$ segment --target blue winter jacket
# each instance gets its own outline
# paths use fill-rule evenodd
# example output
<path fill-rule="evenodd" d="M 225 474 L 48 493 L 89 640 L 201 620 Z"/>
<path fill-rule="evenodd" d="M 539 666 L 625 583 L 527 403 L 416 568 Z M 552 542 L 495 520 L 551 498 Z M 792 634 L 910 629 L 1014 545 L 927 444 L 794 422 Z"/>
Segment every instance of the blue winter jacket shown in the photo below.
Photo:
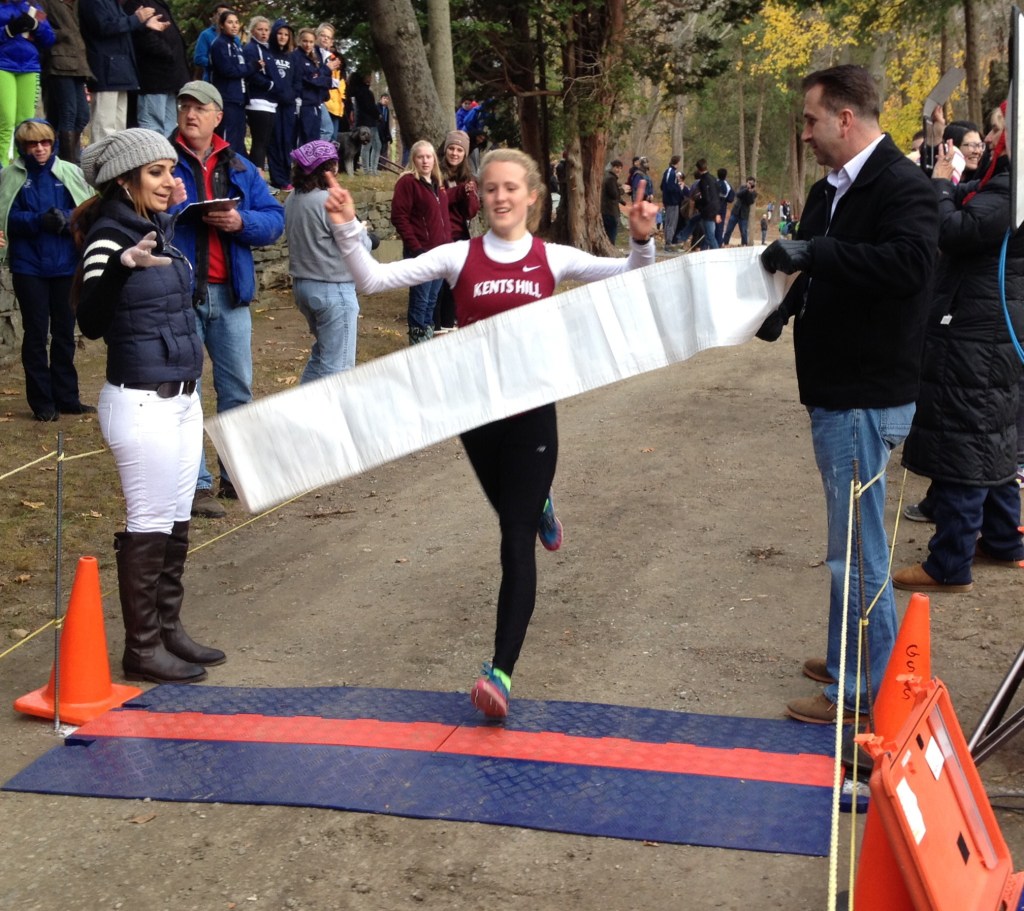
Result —
<path fill-rule="evenodd" d="M 95 78 L 89 84 L 93 91 L 105 92 L 138 91 L 139 83 L 131 32 L 145 27 L 135 14 L 127 15 L 116 0 L 79 0 L 79 18 L 82 35 L 86 43 L 88 64 Z"/>
<path fill-rule="evenodd" d="M 230 271 L 232 288 L 238 305 L 248 305 L 256 296 L 256 281 L 252 248 L 275 243 L 284 232 L 284 208 L 272 194 L 252 162 L 232 151 L 220 137 L 215 135 L 213 141 L 217 157 L 213 182 L 218 197 L 240 198 L 238 209 L 243 221 L 241 232 L 220 235 Z M 200 201 L 206 198 L 202 164 L 180 139 L 176 129 L 170 139 L 178 151 L 179 160 L 174 169 L 175 176 L 181 178 L 186 189 L 186 201 L 171 211 L 173 215 L 179 213 L 188 202 Z M 199 223 L 175 224 L 173 242 L 197 269 L 197 282 L 204 280 L 197 257 L 200 253 L 205 263 L 205 224 Z"/>
<path fill-rule="evenodd" d="M 221 34 L 212 44 L 210 50 L 210 81 L 220 91 L 224 104 L 244 104 L 246 92 L 245 80 L 253 74 L 249 63 L 244 57 L 241 43 L 237 37 L 230 38 Z"/>
<path fill-rule="evenodd" d="M 70 192 L 53 172 L 53 165 L 57 159 L 55 153 L 41 166 L 31 156 L 21 155 L 27 174 L 27 179 L 14 199 L 8 214 L 7 229 L 9 248 L 7 260 L 12 273 L 48 278 L 65 277 L 73 274 L 78 263 L 78 252 L 67 228 L 59 233 L 46 232 L 41 225 L 41 216 L 53 208 L 59 209 L 69 221 L 75 205 Z"/>
<path fill-rule="evenodd" d="M 277 104 L 277 99 L 275 93 L 275 77 L 279 82 L 281 78 L 274 58 L 268 46 L 259 42 L 255 38 L 251 38 L 243 47 L 243 56 L 251 74 L 246 79 L 246 97 L 247 103 L 256 100 L 263 100 Z M 262 61 L 264 65 L 262 70 L 258 64 Z"/>
<path fill-rule="evenodd" d="M 316 61 L 311 60 L 300 48 L 292 54 L 293 77 L 296 91 L 303 104 L 313 106 L 322 104 L 328 99 L 332 83 L 332 73 L 326 66 L 319 63 L 319 53 Z"/>
<path fill-rule="evenodd" d="M 29 11 L 30 4 L 24 0 L 18 2 L 10 2 L 0 3 L 0 71 L 20 74 L 40 72 L 40 50 L 52 47 L 55 42 L 55 34 L 47 21 L 38 22 L 37 26 L 26 39 L 23 33 L 17 33 L 12 37 L 8 35 L 5 26 L 13 19 Z"/>
<path fill-rule="evenodd" d="M 294 81 L 295 64 L 293 58 L 294 51 L 284 51 L 280 49 L 277 40 L 278 31 L 282 28 L 287 28 L 291 30 L 286 19 L 281 18 L 275 21 L 272 26 L 269 38 L 269 45 L 272 58 L 276 65 L 276 71 L 271 74 L 274 84 L 272 98 L 279 104 L 279 110 L 288 105 L 294 106 L 297 95 L 297 88 Z"/>

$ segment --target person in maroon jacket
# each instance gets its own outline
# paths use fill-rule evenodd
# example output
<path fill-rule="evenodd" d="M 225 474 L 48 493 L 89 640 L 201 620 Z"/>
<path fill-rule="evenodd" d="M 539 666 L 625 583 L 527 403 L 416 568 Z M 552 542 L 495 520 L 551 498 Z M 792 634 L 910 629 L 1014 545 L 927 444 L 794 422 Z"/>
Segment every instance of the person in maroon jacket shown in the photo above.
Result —
<path fill-rule="evenodd" d="M 468 135 L 462 131 L 456 130 L 448 133 L 441 151 L 440 168 L 447 196 L 452 241 L 470 239 L 470 223 L 480 210 L 480 201 L 475 174 L 469 165 L 468 158 L 470 144 Z M 443 334 L 456 328 L 455 305 L 450 285 L 442 280 L 435 311 L 434 334 Z"/>
<path fill-rule="evenodd" d="M 403 256 L 407 260 L 452 240 L 447 198 L 433 145 L 428 140 L 419 140 L 411 147 L 408 168 L 396 183 L 392 201 L 391 220 L 403 243 Z M 434 314 L 442 279 L 435 279 L 409 287 L 408 326 L 410 345 L 429 340 L 434 335 Z"/>

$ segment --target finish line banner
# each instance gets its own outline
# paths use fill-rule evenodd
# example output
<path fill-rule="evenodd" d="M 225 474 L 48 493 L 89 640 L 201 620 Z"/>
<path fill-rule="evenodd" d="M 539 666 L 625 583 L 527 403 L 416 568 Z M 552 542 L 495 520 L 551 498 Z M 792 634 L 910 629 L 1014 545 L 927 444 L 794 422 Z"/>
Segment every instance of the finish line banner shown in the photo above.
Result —
<path fill-rule="evenodd" d="M 678 256 L 494 316 L 454 332 L 363 364 L 355 369 L 284 391 L 207 419 L 205 426 L 245 507 L 252 513 L 342 480 L 487 423 L 688 359 L 702 350 L 742 344 L 752 338 L 765 317 L 781 304 L 788 276 L 766 274 L 760 263 L 761 248 L 739 247 Z"/>

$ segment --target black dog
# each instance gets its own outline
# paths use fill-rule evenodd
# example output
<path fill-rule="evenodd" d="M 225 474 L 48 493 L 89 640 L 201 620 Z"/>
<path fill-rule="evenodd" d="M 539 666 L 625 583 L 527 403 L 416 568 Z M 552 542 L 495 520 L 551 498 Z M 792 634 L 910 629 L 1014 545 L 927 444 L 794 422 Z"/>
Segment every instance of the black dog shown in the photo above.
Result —
<path fill-rule="evenodd" d="M 340 161 L 343 165 L 347 176 L 353 176 L 355 162 L 359 159 L 362 148 L 371 142 L 372 136 L 370 128 L 364 126 L 347 133 L 339 133 L 337 142 Z"/>

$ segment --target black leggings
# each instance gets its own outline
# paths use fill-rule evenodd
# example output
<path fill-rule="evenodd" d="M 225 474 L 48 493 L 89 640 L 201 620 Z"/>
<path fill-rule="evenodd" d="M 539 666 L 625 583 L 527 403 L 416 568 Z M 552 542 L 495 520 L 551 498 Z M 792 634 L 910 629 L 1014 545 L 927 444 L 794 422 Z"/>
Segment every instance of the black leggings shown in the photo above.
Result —
<path fill-rule="evenodd" d="M 536 544 L 539 520 L 554 477 L 558 447 L 556 408 L 551 404 L 468 431 L 461 438 L 470 461 L 488 499 L 497 512 L 501 531 L 501 554 L 502 577 L 498 598 L 493 665 L 511 676 L 523 644 L 536 601 Z"/>

